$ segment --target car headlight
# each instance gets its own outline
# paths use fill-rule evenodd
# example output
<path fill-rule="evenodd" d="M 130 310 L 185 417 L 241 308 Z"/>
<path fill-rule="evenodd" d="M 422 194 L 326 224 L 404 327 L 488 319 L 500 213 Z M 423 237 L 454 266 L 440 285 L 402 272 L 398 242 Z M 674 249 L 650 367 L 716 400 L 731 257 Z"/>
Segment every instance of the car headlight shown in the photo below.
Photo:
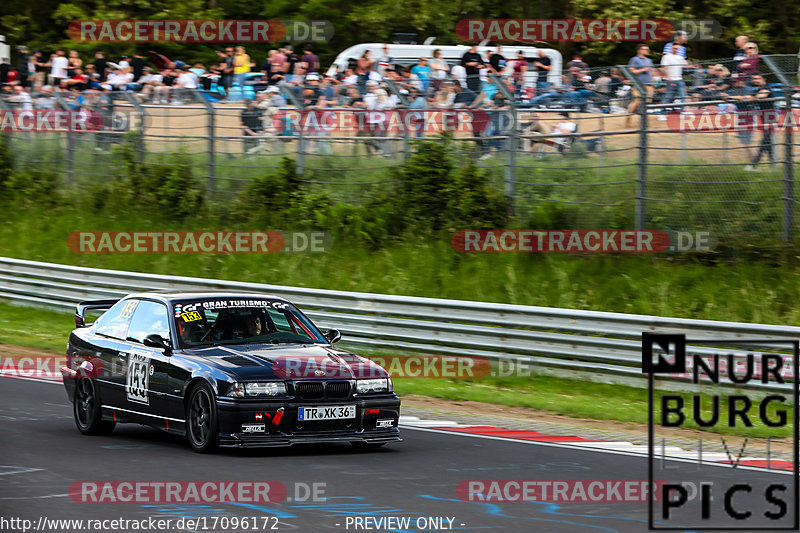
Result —
<path fill-rule="evenodd" d="M 245 397 L 280 396 L 286 394 L 286 385 L 282 382 L 254 382 L 252 383 L 233 383 L 229 389 L 227 394 L 228 396 L 240 398 Z"/>
<path fill-rule="evenodd" d="M 362 379 L 356 381 L 356 387 L 357 393 L 362 394 L 369 393 L 388 392 L 392 390 L 391 379 Z"/>

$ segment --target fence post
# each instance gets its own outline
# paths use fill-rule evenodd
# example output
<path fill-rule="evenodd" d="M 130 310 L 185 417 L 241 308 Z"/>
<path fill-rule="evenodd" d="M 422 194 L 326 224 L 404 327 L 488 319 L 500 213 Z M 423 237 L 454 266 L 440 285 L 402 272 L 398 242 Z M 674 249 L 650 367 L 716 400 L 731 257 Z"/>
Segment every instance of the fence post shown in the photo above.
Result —
<path fill-rule="evenodd" d="M 297 175 L 302 176 L 304 173 L 304 154 L 305 150 L 304 143 L 304 132 L 302 127 L 297 127 L 298 135 L 297 140 L 296 171 Z"/>
<path fill-rule="evenodd" d="M 782 241 L 790 244 L 793 240 L 793 205 L 794 201 L 793 194 L 793 136 L 791 127 L 785 127 L 784 150 L 784 164 L 783 179 L 784 183 L 783 192 L 783 222 Z M 785 86 L 786 106 L 786 113 L 793 113 L 792 103 L 793 103 L 791 86 Z"/>
<path fill-rule="evenodd" d="M 637 185 L 635 215 L 635 229 L 640 231 L 645 229 L 646 212 L 646 202 L 645 198 L 646 194 L 647 169 L 648 147 L 648 137 L 647 133 L 648 123 L 647 94 L 644 89 L 640 93 L 642 101 L 639 107 L 640 118 L 639 139 L 639 150 L 637 168 Z"/>
<path fill-rule="evenodd" d="M 139 130 L 136 141 L 137 161 L 138 165 L 143 165 L 145 161 L 145 142 L 144 138 L 145 134 L 145 125 L 146 113 L 143 107 L 137 99 L 128 91 L 123 91 L 122 95 L 134 109 L 134 111 L 139 115 Z M 129 126 L 129 131 L 133 131 L 132 126 L 133 121 L 132 117 L 128 120 Z"/>
<path fill-rule="evenodd" d="M 515 184 L 515 175 L 516 165 L 515 158 L 518 140 L 517 135 L 517 108 L 515 100 L 515 96 L 506 85 L 501 77 L 493 73 L 488 75 L 494 82 L 500 92 L 509 104 L 511 118 L 506 136 L 507 160 L 505 174 L 505 193 L 508 203 L 509 216 L 514 214 Z M 502 124 L 501 118 L 503 113 L 498 111 L 498 124 Z M 492 136 L 498 136 L 500 131 L 496 132 L 492 131 Z"/>
<path fill-rule="evenodd" d="M 518 141 L 517 128 L 517 108 L 512 98 L 510 106 L 511 121 L 507 138 L 507 162 L 505 176 L 505 194 L 508 199 L 509 215 L 513 215 L 515 203 L 516 154 Z"/>
<path fill-rule="evenodd" d="M 192 95 L 192 99 L 204 105 L 207 111 L 208 120 L 207 125 L 207 147 L 208 145 L 207 183 L 206 188 L 209 201 L 213 199 L 215 191 L 216 163 L 215 158 L 215 108 L 203 95 L 198 89 L 183 89 Z"/>
<path fill-rule="evenodd" d="M 207 189 L 209 200 L 213 199 L 215 188 L 216 162 L 215 159 L 215 113 L 212 107 L 212 109 L 208 116 L 208 149 L 209 153 L 208 158 L 208 166 Z"/>

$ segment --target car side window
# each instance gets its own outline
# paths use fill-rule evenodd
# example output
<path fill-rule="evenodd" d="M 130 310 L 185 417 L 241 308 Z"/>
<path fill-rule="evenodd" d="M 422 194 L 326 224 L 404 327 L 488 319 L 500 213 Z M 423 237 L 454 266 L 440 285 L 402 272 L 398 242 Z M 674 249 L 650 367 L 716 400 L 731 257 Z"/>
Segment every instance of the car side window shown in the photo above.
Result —
<path fill-rule="evenodd" d="M 125 339 L 127 334 L 130 322 L 136 308 L 140 300 L 124 300 L 117 303 L 96 320 L 94 327 L 94 332 L 98 334 L 120 339 Z"/>
<path fill-rule="evenodd" d="M 169 326 L 169 317 L 167 307 L 161 303 L 145 300 L 141 300 L 133 315 L 127 335 L 127 340 L 131 340 L 142 343 L 145 337 L 152 334 L 158 334 L 164 339 L 170 341 Z"/>
<path fill-rule="evenodd" d="M 285 314 L 279 311 L 272 309 L 266 309 L 275 326 L 278 331 L 293 332 L 293 330 Z"/>

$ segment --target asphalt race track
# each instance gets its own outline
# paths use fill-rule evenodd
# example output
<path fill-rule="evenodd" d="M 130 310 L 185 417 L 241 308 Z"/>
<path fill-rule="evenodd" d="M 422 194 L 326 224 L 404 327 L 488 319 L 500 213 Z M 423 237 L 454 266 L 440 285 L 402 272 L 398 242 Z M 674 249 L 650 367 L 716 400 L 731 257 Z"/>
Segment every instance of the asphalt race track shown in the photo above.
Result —
<path fill-rule="evenodd" d="M 403 442 L 365 453 L 345 445 L 247 451 L 225 451 L 210 455 L 195 454 L 180 438 L 139 426 L 119 425 L 111 436 L 89 437 L 77 433 L 62 384 L 5 378 L 0 380 L 0 451 L 0 516 L 7 518 L 48 519 L 126 519 L 208 517 L 204 527 L 182 528 L 186 531 L 232 531 L 230 527 L 211 528 L 213 517 L 276 517 L 268 526 L 280 531 L 536 531 L 559 532 L 588 531 L 647 531 L 647 503 L 638 502 L 609 503 L 469 502 L 458 499 L 455 488 L 464 480 L 647 480 L 647 462 L 645 458 L 564 447 L 451 434 L 439 431 L 405 428 Z M 177 504 L 106 503 L 77 503 L 67 496 L 71 483 L 89 480 L 106 481 L 272 480 L 285 484 L 289 498 L 273 505 L 232 502 Z M 700 472 L 695 464 L 668 461 L 669 479 L 704 479 L 723 485 L 744 481 L 755 485 L 778 482 L 788 485 L 789 515 L 794 511 L 790 475 L 779 473 L 708 466 Z M 405 528 L 357 527 L 355 517 L 377 519 L 388 517 L 411 517 L 411 527 Z M 739 494 L 735 501 L 738 508 L 751 507 L 756 514 L 771 508 L 755 488 L 752 494 Z M 312 483 L 322 483 L 325 500 L 312 501 L 304 498 Z M 711 503 L 712 521 L 721 513 L 721 494 Z M 416 527 L 430 518 L 443 518 L 443 526 Z M 662 525 L 681 526 L 674 522 L 656 522 Z M 7 526 L 4 531 L 21 531 Z"/>

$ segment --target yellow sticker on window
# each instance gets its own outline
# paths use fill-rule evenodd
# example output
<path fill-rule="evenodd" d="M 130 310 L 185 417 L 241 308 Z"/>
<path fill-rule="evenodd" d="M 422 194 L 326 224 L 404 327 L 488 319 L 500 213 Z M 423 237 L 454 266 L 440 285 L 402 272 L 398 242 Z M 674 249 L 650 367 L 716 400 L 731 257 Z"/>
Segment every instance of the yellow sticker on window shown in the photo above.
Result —
<path fill-rule="evenodd" d="M 127 301 L 120 315 L 121 317 L 126 319 L 131 317 L 138 303 L 138 300 L 131 300 Z"/>
<path fill-rule="evenodd" d="M 189 322 L 194 321 L 201 320 L 202 318 L 199 312 L 197 311 L 191 311 L 184 313 L 180 316 L 185 322 Z"/>

